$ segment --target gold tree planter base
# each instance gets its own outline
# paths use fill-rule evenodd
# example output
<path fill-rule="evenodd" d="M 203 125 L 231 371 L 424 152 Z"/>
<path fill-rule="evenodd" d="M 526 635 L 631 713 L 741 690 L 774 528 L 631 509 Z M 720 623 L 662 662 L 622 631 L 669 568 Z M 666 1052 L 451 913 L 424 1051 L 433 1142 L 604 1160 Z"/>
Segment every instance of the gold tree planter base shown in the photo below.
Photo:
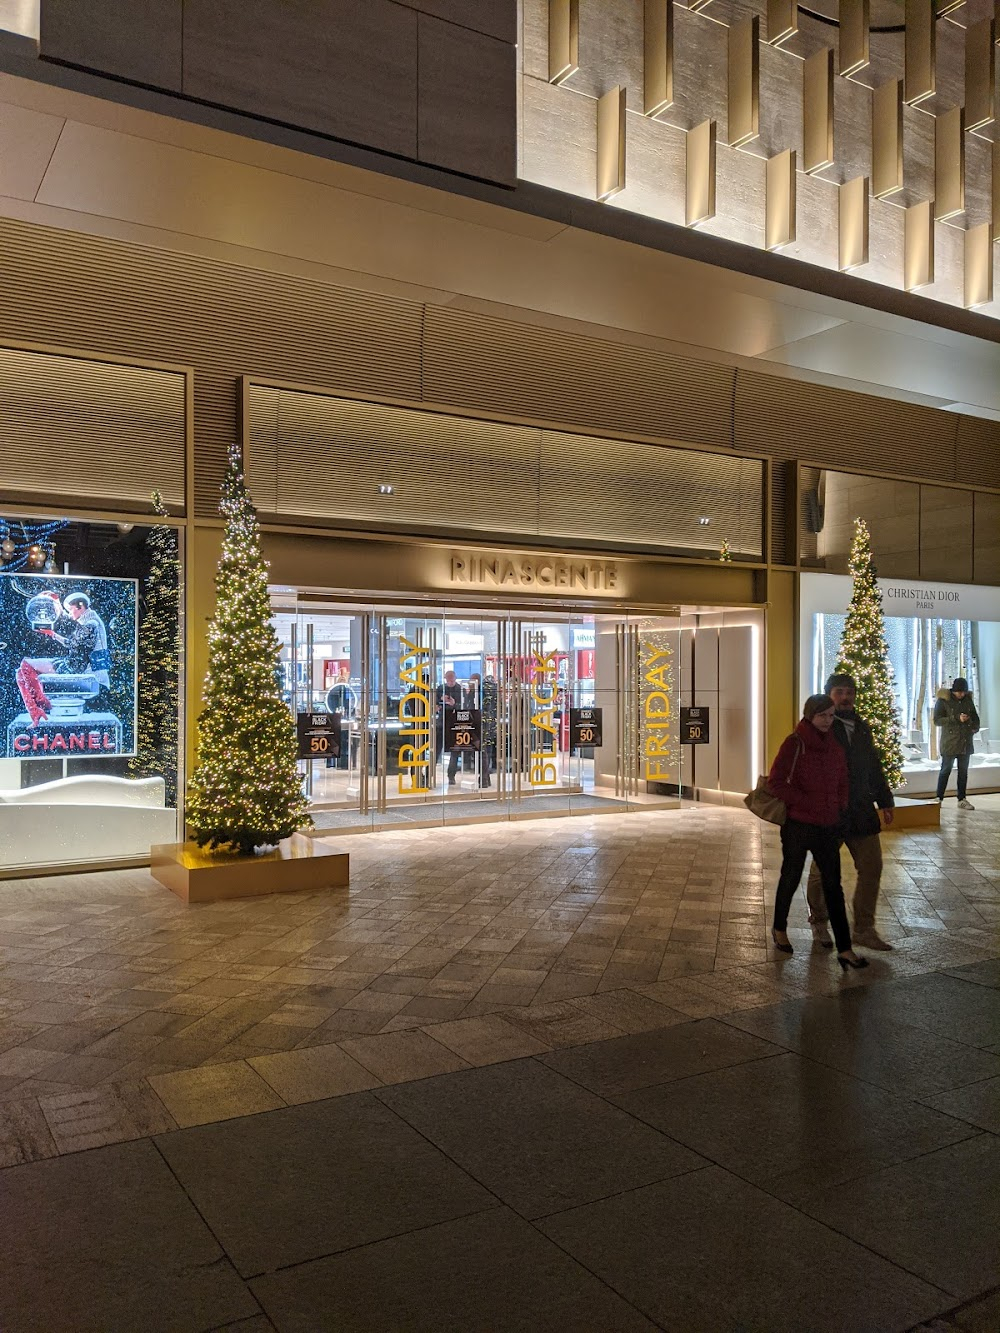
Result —
<path fill-rule="evenodd" d="M 188 904 L 290 892 L 297 892 L 345 886 L 349 883 L 349 854 L 332 850 L 316 840 L 295 833 L 274 850 L 260 855 L 247 856 L 229 852 L 209 852 L 191 842 L 155 845 L 151 849 L 151 872 L 152 876 Z"/>
<path fill-rule="evenodd" d="M 935 799 L 901 798 L 896 799 L 894 818 L 890 826 L 882 825 L 882 832 L 909 830 L 917 828 L 938 828 L 940 824 L 940 807 Z"/>

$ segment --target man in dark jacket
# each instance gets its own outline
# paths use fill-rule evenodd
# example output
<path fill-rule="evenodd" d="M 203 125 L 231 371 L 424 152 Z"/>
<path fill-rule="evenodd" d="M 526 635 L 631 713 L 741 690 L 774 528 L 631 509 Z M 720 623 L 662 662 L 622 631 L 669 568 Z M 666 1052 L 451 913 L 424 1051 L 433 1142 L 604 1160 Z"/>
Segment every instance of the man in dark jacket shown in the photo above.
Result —
<path fill-rule="evenodd" d="M 838 708 L 832 732 L 845 751 L 849 774 L 849 805 L 844 840 L 856 867 L 857 879 L 853 900 L 854 941 L 863 947 L 875 950 L 891 950 L 892 946 L 879 935 L 875 928 L 875 913 L 882 871 L 880 836 L 881 823 L 876 808 L 882 811 L 886 825 L 892 823 L 894 800 L 875 747 L 870 726 L 855 711 L 856 682 L 849 674 L 837 673 L 828 678 L 826 690 Z M 807 895 L 814 938 L 826 948 L 832 945 L 825 902 L 818 871 L 814 863 L 807 882 Z"/>
<path fill-rule="evenodd" d="M 940 752 L 942 759 L 937 786 L 937 800 L 942 804 L 953 765 L 957 759 L 957 792 L 959 809 L 970 811 L 975 808 L 966 798 L 969 761 L 974 749 L 973 739 L 980 726 L 980 720 L 965 678 L 954 678 L 952 688 L 939 690 L 932 719 L 940 729 Z"/>

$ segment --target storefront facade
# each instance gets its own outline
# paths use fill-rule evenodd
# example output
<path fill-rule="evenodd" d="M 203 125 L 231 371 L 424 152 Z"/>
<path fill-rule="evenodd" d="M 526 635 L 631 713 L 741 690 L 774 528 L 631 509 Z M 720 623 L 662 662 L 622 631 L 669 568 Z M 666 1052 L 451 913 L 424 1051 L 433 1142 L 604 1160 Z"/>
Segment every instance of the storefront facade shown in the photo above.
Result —
<path fill-rule="evenodd" d="M 718 572 L 625 556 L 450 545 L 429 539 L 405 545 L 383 541 L 268 536 L 272 575 L 297 568 L 330 566 L 357 589 L 272 584 L 274 623 L 281 643 L 284 694 L 310 740 L 304 740 L 303 776 L 318 828 L 335 831 L 677 806 L 681 795 L 724 799 L 746 789 L 762 752 L 764 608 L 666 604 L 669 591 L 753 593 L 750 571 Z M 407 571 L 394 587 L 371 587 L 379 568 Z M 695 707 L 694 722 L 681 710 Z"/>
<path fill-rule="evenodd" d="M 56 522 L 46 560 L 65 621 L 67 594 L 84 593 L 105 626 L 116 675 L 80 684 L 72 708 L 111 715 L 61 752 L 26 739 L 22 665 L 60 656 L 24 613 L 31 598 L 7 584 L 2 676 L 13 751 L 0 759 L 0 874 L 142 862 L 150 842 L 184 836 L 181 780 L 192 766 L 220 541 L 219 490 L 230 446 L 239 442 L 265 539 L 288 705 L 297 719 L 340 704 L 340 756 L 301 761 L 318 822 L 334 828 L 600 810 L 675 803 L 679 797 L 737 801 L 791 728 L 814 676 L 800 661 L 800 574 L 842 574 L 844 515 L 868 516 L 885 577 L 1000 587 L 1000 425 L 981 415 L 810 381 L 754 357 L 865 315 L 823 294 L 797 304 L 749 275 L 727 291 L 710 266 L 484 199 L 317 158 L 120 106 L 111 125 L 99 99 L 35 84 L 19 113 L 34 128 L 0 219 L 0 443 L 0 512 L 18 551 Z M 148 646 L 164 642 L 143 621 L 165 586 L 154 570 L 153 535 L 162 528 L 176 538 L 177 594 L 166 623 L 178 688 L 165 713 L 177 738 L 142 760 Z M 437 694 L 451 670 L 479 724 L 479 744 L 446 746 Z M 87 171 L 62 168 L 76 142 L 87 144 Z M 865 486 L 833 488 L 832 469 L 853 469 Z M 67 123 L 54 157 L 46 132 Z M 34 667 L 43 693 L 59 674 Z M 5 79 L 11 105 L 24 90 Z"/>

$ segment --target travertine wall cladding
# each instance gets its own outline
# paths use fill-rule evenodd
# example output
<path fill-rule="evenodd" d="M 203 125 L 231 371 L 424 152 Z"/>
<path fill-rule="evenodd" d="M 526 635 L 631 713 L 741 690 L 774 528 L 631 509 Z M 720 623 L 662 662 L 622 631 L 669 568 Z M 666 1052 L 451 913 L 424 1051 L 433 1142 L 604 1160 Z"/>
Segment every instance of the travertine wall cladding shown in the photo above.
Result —
<path fill-rule="evenodd" d="M 904 25 L 935 6 L 930 0 L 871 0 L 870 61 L 848 77 L 839 75 L 840 16 L 850 0 L 814 0 L 809 9 L 826 13 L 831 22 L 820 22 L 783 0 L 522 0 L 520 177 L 595 199 L 599 151 L 613 152 L 615 145 L 598 145 L 596 100 L 614 86 L 625 87 L 625 187 L 608 204 L 684 226 L 685 222 L 687 134 L 705 120 L 715 122 L 715 213 L 699 225 L 708 233 L 760 248 L 765 245 L 766 161 L 789 149 L 796 154 L 793 233 L 779 248 L 790 259 L 834 269 L 850 266 L 844 236 L 866 226 L 863 214 L 841 216 L 841 185 L 860 178 L 866 179 L 867 260 L 852 270 L 861 278 L 1000 317 L 1000 300 L 993 300 L 992 280 L 1000 233 L 1000 155 L 996 92 L 981 59 L 967 82 L 966 47 L 993 36 L 989 50 L 995 77 L 997 57 L 995 0 L 962 0 L 934 23 L 936 56 L 930 72 L 911 59 L 907 80 Z M 730 26 L 753 16 L 759 19 L 757 134 L 738 147 L 731 146 L 730 105 L 737 73 L 729 67 Z M 825 116 L 822 104 L 803 94 L 804 59 L 827 48 L 833 49 L 832 163 L 808 175 L 803 171 L 804 119 Z M 934 279 L 917 287 L 906 261 L 905 210 L 927 200 L 939 214 L 956 180 L 960 156 L 964 159 L 964 208 L 932 223 Z M 653 115 L 644 114 L 647 71 L 645 25 L 648 11 L 670 14 L 673 102 Z M 872 191 L 874 134 L 882 163 L 895 160 L 895 120 L 873 123 L 873 90 L 900 80 L 902 172 L 898 190 L 878 198 Z M 569 14 L 577 25 L 576 68 L 557 83 L 550 81 L 550 8 Z M 935 136 L 943 114 L 970 103 L 959 154 L 947 143 L 935 168 Z M 936 90 L 914 105 L 905 100 L 930 73 Z M 769 44 L 781 20 L 794 32 L 783 44 Z M 970 130 L 984 99 L 992 119 Z M 920 245 L 916 227 L 909 245 Z"/>

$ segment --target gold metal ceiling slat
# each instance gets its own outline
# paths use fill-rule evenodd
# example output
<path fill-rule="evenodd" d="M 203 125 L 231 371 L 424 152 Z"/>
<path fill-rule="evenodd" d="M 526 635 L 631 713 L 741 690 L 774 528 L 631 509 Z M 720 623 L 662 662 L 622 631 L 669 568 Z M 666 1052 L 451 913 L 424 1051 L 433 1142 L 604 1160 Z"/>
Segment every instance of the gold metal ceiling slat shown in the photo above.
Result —
<path fill-rule="evenodd" d="M 715 363 L 699 362 L 628 344 L 497 319 L 443 307 L 428 307 L 425 320 L 424 395 L 428 401 L 519 418 L 698 443 L 729 445 L 731 436 L 731 396 L 735 370 Z"/>
<path fill-rule="evenodd" d="M 330 388 L 420 399 L 421 304 L 371 293 L 351 291 L 288 274 L 241 267 L 206 258 L 6 220 L 0 220 L 0 287 L 3 291 L 4 331 L 12 339 L 89 349 L 99 353 L 194 366 L 195 374 L 195 513 L 215 516 L 227 451 L 236 434 L 236 378 L 248 373 L 321 384 Z"/>
<path fill-rule="evenodd" d="M 845 458 L 867 459 L 873 471 L 932 479 L 955 480 L 955 423 L 951 415 L 922 405 L 858 394 L 848 394 L 831 387 L 740 370 L 737 376 L 735 402 L 735 447 L 829 467 L 843 466 Z M 982 423 L 990 428 L 996 449 L 997 432 L 994 423 Z"/>
<path fill-rule="evenodd" d="M 472 419 L 312 393 L 251 384 L 247 399 L 251 480 L 276 465 L 277 491 L 274 512 L 280 517 L 361 523 L 380 532 L 401 528 L 530 536 L 667 550 L 715 549 L 724 537 L 735 552 L 761 558 L 762 465 L 760 461 Z M 710 534 L 697 523 L 706 514 L 715 526 Z M 392 495 L 379 494 L 380 486 L 392 486 Z"/>
<path fill-rule="evenodd" d="M 159 489 L 168 503 L 180 506 L 184 501 L 185 436 L 185 383 L 182 374 L 10 348 L 0 348 L 0 483 L 6 490 L 21 493 L 59 494 L 110 503 L 145 503 L 153 488 Z"/>

